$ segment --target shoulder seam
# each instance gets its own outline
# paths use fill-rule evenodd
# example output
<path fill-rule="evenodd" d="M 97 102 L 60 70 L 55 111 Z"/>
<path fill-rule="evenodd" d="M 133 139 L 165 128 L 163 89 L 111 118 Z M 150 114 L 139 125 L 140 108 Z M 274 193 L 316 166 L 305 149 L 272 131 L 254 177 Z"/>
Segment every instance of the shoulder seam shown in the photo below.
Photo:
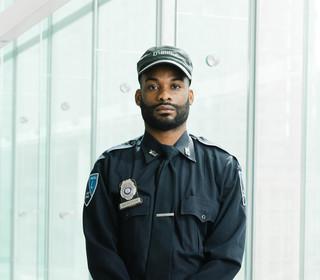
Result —
<path fill-rule="evenodd" d="M 204 145 L 210 147 L 214 147 L 224 152 L 230 156 L 234 158 L 238 161 L 235 155 L 232 154 L 227 151 L 219 146 L 211 142 L 205 138 L 201 136 L 199 137 L 198 137 L 194 135 L 190 134 L 191 137 L 199 142 Z"/>
<path fill-rule="evenodd" d="M 127 149 L 135 147 L 137 145 L 139 145 L 142 139 L 142 136 L 140 136 L 136 138 L 128 141 L 119 145 L 117 145 L 106 150 L 104 153 L 108 153 L 116 150 Z"/>

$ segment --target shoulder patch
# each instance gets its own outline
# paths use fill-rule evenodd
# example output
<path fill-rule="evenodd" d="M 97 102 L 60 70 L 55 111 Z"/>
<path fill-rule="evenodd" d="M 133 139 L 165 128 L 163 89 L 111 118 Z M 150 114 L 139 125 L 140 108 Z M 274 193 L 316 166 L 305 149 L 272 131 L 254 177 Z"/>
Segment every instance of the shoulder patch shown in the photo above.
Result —
<path fill-rule="evenodd" d="M 85 203 L 84 201 L 85 206 L 88 206 L 90 203 L 93 197 L 97 187 L 98 183 L 99 173 L 95 173 L 91 174 L 88 181 L 86 190 L 85 195 Z"/>
<path fill-rule="evenodd" d="M 140 145 L 142 138 L 142 136 L 136 138 L 132 140 L 131 140 L 119 145 L 109 148 L 106 152 L 111 152 L 115 150 L 119 150 L 126 149 L 134 147 L 138 145 Z"/>

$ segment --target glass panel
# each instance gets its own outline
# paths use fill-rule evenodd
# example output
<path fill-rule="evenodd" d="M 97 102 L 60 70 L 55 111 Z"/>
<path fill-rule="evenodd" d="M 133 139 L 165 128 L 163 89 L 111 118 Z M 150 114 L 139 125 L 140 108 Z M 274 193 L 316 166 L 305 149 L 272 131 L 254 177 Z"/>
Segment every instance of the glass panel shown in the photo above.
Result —
<path fill-rule="evenodd" d="M 319 127 L 320 119 L 320 84 L 319 80 L 320 66 L 320 53 L 319 55 L 320 43 L 319 31 L 320 29 L 320 2 L 317 0 L 311 0 L 309 3 L 309 46 L 307 50 L 309 58 L 308 60 L 309 66 L 308 70 L 307 115 L 307 136 L 306 189 L 306 219 L 305 223 L 306 227 L 305 232 L 305 280 L 320 279 L 320 202 L 320 175 L 319 171 L 320 161 L 320 131 Z"/>
<path fill-rule="evenodd" d="M 209 1 L 186 0 L 178 2 L 177 37 L 177 46 L 185 49 L 190 55 L 193 61 L 194 67 L 193 79 L 191 87 L 195 93 L 195 101 L 191 108 L 189 120 L 189 131 L 197 135 L 207 138 L 237 157 L 244 170 L 246 161 L 247 91 L 248 69 L 248 20 L 249 0 L 219 1 Z M 236 279 L 244 279 L 244 265 Z"/>
<path fill-rule="evenodd" d="M 205 136 L 234 154 L 238 157 L 244 167 L 246 155 L 246 118 L 247 88 L 248 71 L 247 67 L 248 35 L 248 0 L 227 2 L 186 0 L 188 1 L 178 1 L 177 46 L 186 49 L 193 61 L 194 67 L 192 86 L 195 92 L 195 101 L 191 109 L 191 114 L 189 122 L 190 131 L 196 134 Z"/>
<path fill-rule="evenodd" d="M 49 195 L 50 199 L 49 214 L 49 279 L 88 279 L 84 241 L 81 222 L 84 190 L 90 167 L 90 142 L 91 92 L 92 16 L 92 8 L 91 1 L 70 1 L 67 5 L 57 11 L 52 17 L 53 28 L 51 61 L 52 65 L 51 94 L 51 134 Z"/>
<path fill-rule="evenodd" d="M 14 59 L 5 59 L 5 54 L 11 53 L 14 45 L 10 44 L 0 50 L 1 59 L 0 64 L 0 146 L 0 230 L 0 279 L 10 279 L 11 272 L 10 268 L 12 253 L 11 249 L 12 239 L 12 200 L 13 196 L 11 187 L 13 182 L 13 168 L 12 170 L 13 159 L 14 141 L 12 132 L 13 122 L 12 115 L 13 117 L 13 107 L 14 101 L 13 97 L 14 85 L 13 81 L 14 79 Z"/>
<path fill-rule="evenodd" d="M 142 134 L 144 130 L 139 108 L 135 104 L 134 97 L 135 91 L 138 87 L 136 64 L 143 52 L 148 48 L 155 45 L 156 32 L 156 1 L 142 0 L 133 1 L 127 0 L 120 0 L 116 1 L 101 1 L 102 5 L 99 10 L 99 37 L 98 60 L 98 101 L 97 156 L 109 147 L 126 141 Z M 141 11 L 147 11 L 142 17 Z"/>
<path fill-rule="evenodd" d="M 265 280 L 299 279 L 300 197 L 301 171 L 301 113 L 303 77 L 302 73 L 303 59 L 303 0 L 277 1 L 262 1 L 258 1 L 257 44 L 256 116 L 256 120 L 255 203 L 255 210 L 254 261 L 253 265 L 254 273 L 254 279 Z"/>
<path fill-rule="evenodd" d="M 15 279 L 37 278 L 37 259 L 38 215 L 39 211 L 38 206 L 38 160 L 39 156 L 38 152 L 39 148 L 39 89 L 40 67 L 40 47 L 38 42 L 18 54 L 16 65 L 16 75 L 15 79 L 17 92 L 16 95 L 16 143 L 15 166 L 14 203 L 14 265 Z M 36 29 L 39 35 L 39 25 L 29 32 L 32 37 Z M 17 47 L 19 50 L 20 40 L 17 40 Z M 29 36 L 27 33 L 23 36 Z"/>
<path fill-rule="evenodd" d="M 3 65 L 1 77 L 4 81 L 0 96 L 1 112 L 5 117 L 1 118 L 1 129 L 4 133 L 1 137 L 1 161 L 6 162 L 5 167 L 0 170 L 5 173 L 1 176 L 1 186 L 6 192 L 0 192 L 4 201 L 1 205 L 1 239 L 1 273 L 10 269 L 9 263 L 2 262 L 10 260 L 6 258 L 11 256 L 12 279 L 38 279 L 39 270 L 43 257 L 43 233 L 42 228 L 44 222 L 42 218 L 44 213 L 42 190 L 45 186 L 39 181 L 41 177 L 40 171 L 40 156 L 41 144 L 40 137 L 42 129 L 41 124 L 41 112 L 46 102 L 42 102 L 41 95 L 43 84 L 43 78 L 41 74 L 43 70 L 42 59 L 42 44 L 39 44 L 41 30 L 43 23 L 40 23 L 21 36 L 16 42 L 16 48 L 4 48 L 2 59 Z M 3 237 L 10 233 L 10 239 L 3 243 Z M 10 246 L 11 250 L 10 255 L 7 254 Z M 3 279 L 9 279 L 8 273 Z M 8 176 L 13 176 L 8 182 Z M 3 221 L 6 225 L 2 226 Z M 7 83 L 11 80 L 11 84 Z"/>
<path fill-rule="evenodd" d="M 6 9 L 13 3 L 17 0 L 0 0 L 0 13 L 4 11 Z"/>

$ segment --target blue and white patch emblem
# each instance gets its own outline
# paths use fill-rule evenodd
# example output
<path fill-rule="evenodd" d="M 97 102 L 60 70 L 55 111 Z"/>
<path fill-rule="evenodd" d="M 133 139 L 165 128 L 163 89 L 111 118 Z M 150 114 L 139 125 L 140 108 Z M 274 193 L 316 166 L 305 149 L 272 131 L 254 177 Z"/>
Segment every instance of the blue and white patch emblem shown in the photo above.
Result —
<path fill-rule="evenodd" d="M 99 173 L 94 173 L 90 175 L 87 185 L 85 196 L 85 206 L 88 206 L 92 199 L 98 184 L 98 181 Z"/>

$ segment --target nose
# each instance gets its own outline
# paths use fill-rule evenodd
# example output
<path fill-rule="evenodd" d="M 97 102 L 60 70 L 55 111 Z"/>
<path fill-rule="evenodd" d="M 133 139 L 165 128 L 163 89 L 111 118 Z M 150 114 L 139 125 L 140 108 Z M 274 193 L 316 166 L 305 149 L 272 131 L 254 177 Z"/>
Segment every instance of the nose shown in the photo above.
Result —
<path fill-rule="evenodd" d="M 164 88 L 160 90 L 158 94 L 158 99 L 161 101 L 171 101 L 171 96 L 169 90 L 165 88 Z"/>

